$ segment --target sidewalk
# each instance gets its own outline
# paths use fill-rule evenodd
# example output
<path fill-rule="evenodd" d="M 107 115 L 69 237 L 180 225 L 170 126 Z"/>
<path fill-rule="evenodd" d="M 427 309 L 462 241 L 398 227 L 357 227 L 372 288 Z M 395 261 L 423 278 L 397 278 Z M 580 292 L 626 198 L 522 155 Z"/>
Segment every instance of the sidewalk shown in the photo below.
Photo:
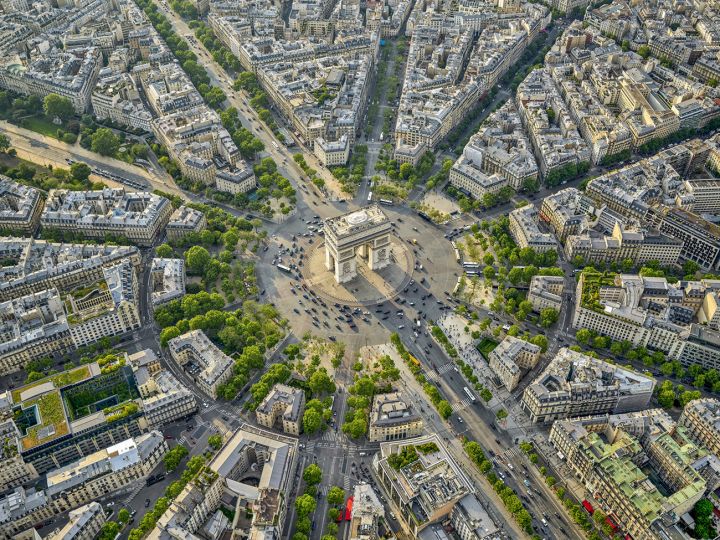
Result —
<path fill-rule="evenodd" d="M 432 404 L 428 401 L 422 388 L 392 345 L 388 344 L 375 347 L 392 357 L 401 373 L 401 380 L 405 382 L 405 387 L 412 390 L 421 397 L 417 398 L 427 401 L 424 408 L 431 413 L 423 415 L 428 431 L 433 431 L 443 436 L 448 433 L 446 444 L 450 453 L 463 469 L 473 480 L 476 486 L 476 495 L 498 527 L 502 529 L 509 538 L 530 538 L 519 526 L 512 515 L 506 508 L 494 489 L 466 455 L 459 440 L 451 433 L 447 425 L 438 416 Z"/>

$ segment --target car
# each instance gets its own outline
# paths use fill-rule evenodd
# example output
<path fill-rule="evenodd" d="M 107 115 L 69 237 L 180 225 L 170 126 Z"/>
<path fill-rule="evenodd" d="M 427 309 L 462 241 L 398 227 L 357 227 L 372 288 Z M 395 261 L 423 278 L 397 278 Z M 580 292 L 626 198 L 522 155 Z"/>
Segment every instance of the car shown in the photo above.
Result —
<path fill-rule="evenodd" d="M 148 508 L 150 506 L 151 500 L 148 498 L 146 498 L 144 505 L 145 508 Z"/>

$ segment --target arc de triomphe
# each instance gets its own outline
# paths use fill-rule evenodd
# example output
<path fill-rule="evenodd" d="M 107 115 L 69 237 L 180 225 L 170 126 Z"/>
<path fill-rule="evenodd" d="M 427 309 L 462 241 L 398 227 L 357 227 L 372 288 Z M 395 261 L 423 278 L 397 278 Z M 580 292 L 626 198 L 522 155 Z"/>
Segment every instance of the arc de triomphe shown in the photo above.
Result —
<path fill-rule="evenodd" d="M 390 261 L 390 241 L 391 225 L 389 219 L 378 205 L 374 204 L 357 211 L 324 220 L 325 244 L 325 263 L 327 270 L 334 271 L 336 283 L 345 283 L 353 279 L 357 274 L 357 253 L 367 262 L 369 269 L 375 271 L 387 266 Z"/>

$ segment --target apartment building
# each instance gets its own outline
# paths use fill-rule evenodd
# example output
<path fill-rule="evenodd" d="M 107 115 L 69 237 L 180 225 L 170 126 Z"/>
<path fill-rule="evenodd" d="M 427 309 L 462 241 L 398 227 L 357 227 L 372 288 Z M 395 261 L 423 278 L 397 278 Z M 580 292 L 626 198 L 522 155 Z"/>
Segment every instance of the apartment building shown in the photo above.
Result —
<path fill-rule="evenodd" d="M 287 495 L 292 489 L 292 483 L 298 468 L 298 443 L 297 439 L 243 424 L 225 443 L 209 464 L 189 483 L 158 520 L 156 526 L 148 535 L 149 540 L 171 540 L 180 535 L 187 537 L 203 530 L 206 535 L 212 521 L 221 524 L 214 529 L 214 535 L 221 536 L 228 528 L 228 522 L 217 519 L 222 499 L 235 501 L 234 512 L 245 512 L 250 509 L 250 519 L 237 524 L 236 532 L 250 538 L 271 538 L 284 529 L 289 504 Z M 255 479 L 251 485 L 243 481 L 251 470 Z"/>
<path fill-rule="evenodd" d="M 314 152 L 321 164 L 325 166 L 343 166 L 347 164 L 350 154 L 350 143 L 347 136 L 342 136 L 338 141 L 328 141 L 321 137 L 314 140 Z"/>
<path fill-rule="evenodd" d="M 222 352 L 216 345 L 212 343 L 202 330 L 193 330 L 168 341 L 168 346 L 171 356 L 192 378 L 205 393 L 216 399 L 218 387 L 226 382 L 232 377 L 233 360 Z"/>
<path fill-rule="evenodd" d="M 59 469 L 53 471 L 45 476 L 46 488 L 38 491 L 29 491 L 19 488 L 0 500 L 0 533 L 6 536 L 11 536 L 51 516 L 74 509 L 145 478 L 160 461 L 169 448 L 161 432 L 154 431 L 106 448 Z"/>
<path fill-rule="evenodd" d="M 631 275 L 603 274 L 585 270 L 580 278 L 576 293 L 577 300 L 573 317 L 573 327 L 589 329 L 617 340 L 628 340 L 635 346 L 641 346 L 663 351 L 669 358 L 678 360 L 685 366 L 699 364 L 709 368 L 720 368 L 720 328 L 716 321 L 715 283 L 711 280 L 679 282 L 671 285 L 663 278 L 647 278 Z"/>
<path fill-rule="evenodd" d="M 282 384 L 276 384 L 262 401 L 255 411 L 258 424 L 268 428 L 275 428 L 280 425 L 284 433 L 292 435 L 299 436 L 301 431 L 302 418 L 305 407 L 305 394 L 303 390 Z"/>
<path fill-rule="evenodd" d="M 582 234 L 589 228 L 589 219 L 581 204 L 582 192 L 574 188 L 567 188 L 547 196 L 543 199 L 539 213 L 539 219 L 548 224 L 560 243 L 564 244 L 569 236 Z"/>
<path fill-rule="evenodd" d="M 530 247 L 539 253 L 556 249 L 557 247 L 557 242 L 552 234 L 544 233 L 541 231 L 538 224 L 539 216 L 537 209 L 532 205 L 527 205 L 510 212 L 509 217 L 509 227 L 512 237 L 520 248 Z"/>
<path fill-rule="evenodd" d="M 192 233 L 199 233 L 207 226 L 207 218 L 203 212 L 181 204 L 172 214 L 165 228 L 167 239 L 174 242 L 180 241 L 186 235 Z"/>
<path fill-rule="evenodd" d="M 142 100 L 136 85 L 129 73 L 116 71 L 109 67 L 100 69 L 98 80 L 91 94 L 91 106 L 96 117 L 101 120 L 109 119 L 118 124 L 149 132 L 151 131 L 152 115 Z"/>
<path fill-rule="evenodd" d="M 0 303 L 0 312 L 4 313 L 0 328 L 0 373 L 7 374 L 20 370 L 31 360 L 58 353 L 68 352 L 75 348 L 69 325 L 62 301 L 56 289 L 49 289 L 42 292 L 19 297 L 15 299 Z"/>
<path fill-rule="evenodd" d="M 352 497 L 353 502 L 352 505 L 349 540 L 374 540 L 380 537 L 380 532 L 379 525 L 385 514 L 385 508 L 370 484 L 362 483 L 355 486 Z"/>
<path fill-rule="evenodd" d="M 581 257 L 586 264 L 596 264 L 619 263 L 626 260 L 632 260 L 635 265 L 640 266 L 650 261 L 656 261 L 663 266 L 671 266 L 677 264 L 683 250 L 683 241 L 654 231 L 624 229 L 619 223 L 615 223 L 612 234 L 608 236 L 594 234 L 590 232 L 580 235 L 573 235 L 568 237 L 565 244 L 565 252 L 568 260 L 572 260 L 576 257 Z"/>
<path fill-rule="evenodd" d="M 510 391 L 514 390 L 517 386 L 521 378 L 523 370 L 530 370 L 536 366 L 541 354 L 541 350 L 539 346 L 511 336 L 506 336 L 504 340 L 489 354 L 489 365 L 491 369 L 498 377 L 504 386 Z"/>
<path fill-rule="evenodd" d="M 198 404 L 192 391 L 180 383 L 169 371 L 163 370 L 151 375 L 146 367 L 141 367 L 133 372 L 142 398 L 142 409 L 149 429 L 157 429 L 165 425 L 190 417 L 198 411 Z"/>
<path fill-rule="evenodd" d="M 716 213 L 720 212 L 720 181 L 713 178 L 694 178 L 685 180 L 685 191 L 692 199 L 691 205 L 693 212 L 697 214 L 708 213 Z M 687 204 L 684 200 L 680 199 L 675 202 L 678 206 Z"/>
<path fill-rule="evenodd" d="M 151 299 L 153 306 L 158 306 L 185 295 L 185 264 L 183 259 L 159 258 L 153 258 L 150 270 L 150 279 Z"/>
<path fill-rule="evenodd" d="M 18 443 L 20 433 L 12 420 L 8 419 L 0 423 L 0 493 L 25 484 L 38 478 L 38 474 L 32 464 L 26 463 L 20 454 Z"/>
<path fill-rule="evenodd" d="M 682 241 L 681 260 L 695 261 L 703 268 L 711 270 L 720 268 L 720 227 L 708 221 L 697 215 L 679 208 L 652 208 L 647 215 L 648 224 L 664 234 Z"/>
<path fill-rule="evenodd" d="M 552 425 L 550 441 L 575 475 L 592 496 L 592 500 L 604 511 L 615 524 L 631 537 L 658 540 L 663 538 L 684 537 L 681 517 L 692 509 L 696 502 L 717 487 L 718 458 L 691 441 L 685 428 L 675 423 L 666 412 L 659 409 L 653 409 L 629 414 L 603 415 L 557 421 Z"/>
<path fill-rule="evenodd" d="M 537 180 L 538 171 L 530 143 L 524 133 L 519 115 L 512 101 L 507 101 L 502 107 L 490 115 L 483 123 L 476 134 L 471 137 L 464 149 L 462 155 L 451 168 L 448 179 L 452 185 L 479 200 L 487 193 L 496 193 L 505 186 L 509 186 L 516 190 L 522 189 L 524 182 Z"/>
<path fill-rule="evenodd" d="M 380 443 L 380 452 L 375 455 L 373 464 L 378 480 L 378 485 L 384 492 L 389 504 L 395 511 L 399 522 L 405 533 L 418 538 L 424 529 L 448 517 L 457 503 L 467 495 L 474 493 L 475 489 L 472 482 L 447 451 L 440 436 L 435 434 L 400 441 Z M 397 456 L 403 451 L 414 459 L 405 464 L 397 464 Z"/>
<path fill-rule="evenodd" d="M 139 284 L 135 269 L 129 260 L 125 259 L 113 265 L 103 269 L 104 276 L 102 280 L 71 291 L 63 299 L 74 347 L 78 348 L 94 343 L 104 337 L 124 334 L 141 328 L 141 319 L 139 311 Z"/>
<path fill-rule="evenodd" d="M 44 202 L 39 190 L 20 184 L 5 176 L 0 174 L 0 230 L 16 234 L 33 235 L 38 227 Z"/>
<path fill-rule="evenodd" d="M 649 377 L 562 347 L 540 376 L 524 390 L 522 401 L 522 406 L 534 423 L 550 423 L 556 420 L 574 416 L 627 412 L 643 409 L 648 406 L 655 386 L 655 380 Z"/>
<path fill-rule="evenodd" d="M 678 425 L 682 426 L 686 429 L 689 436 L 698 444 L 706 448 L 712 453 L 716 455 L 720 454 L 720 401 L 710 398 L 701 398 L 690 402 L 684 407 L 683 411 L 678 420 Z"/>
<path fill-rule="evenodd" d="M 257 185 L 257 180 L 255 176 L 253 168 L 244 161 L 239 160 L 233 169 L 224 169 L 216 171 L 215 181 L 215 185 L 218 190 L 226 192 L 235 195 L 252 191 Z"/>
<path fill-rule="evenodd" d="M 140 250 L 133 246 L 123 246 L 58 243 L 30 238 L 0 237 L 0 257 L 5 263 L 0 269 L 0 301 L 8 301 L 18 297 L 55 288 L 62 293 L 104 278 L 104 269 L 126 259 L 137 269 L 140 264 Z"/>
<path fill-rule="evenodd" d="M 383 394 L 376 394 L 373 399 L 370 416 L 368 440 L 372 442 L 383 442 L 418 437 L 424 432 L 424 422 L 411 403 L 403 399 L 402 392 L 391 392 Z"/>
<path fill-rule="evenodd" d="M 536 275 L 531 279 L 527 295 L 527 300 L 531 302 L 535 311 L 539 312 L 546 308 L 551 308 L 560 312 L 563 301 L 562 295 L 563 295 L 565 277 L 559 276 L 542 276 Z"/>
<path fill-rule="evenodd" d="M 582 163 L 589 163 L 591 159 L 590 149 L 578 130 L 577 125 L 554 82 L 548 67 L 540 69 L 532 70 L 518 87 L 516 101 L 521 119 L 530 136 L 541 175 L 545 177 L 553 171 Z"/>
<path fill-rule="evenodd" d="M 136 437 L 148 430 L 135 382 L 130 367 L 119 365 L 119 357 L 106 367 L 114 369 L 103 372 L 97 363 L 86 364 L 68 371 L 52 375 L 9 392 L 4 413 L 12 416 L 18 431 L 16 443 L 21 458 L 41 475 L 130 438 Z M 97 397 L 100 402 L 112 396 L 117 404 L 95 411 L 84 404 L 88 393 Z"/>
<path fill-rule="evenodd" d="M 43 227 L 82 234 L 88 238 L 104 239 L 107 235 L 127 238 L 130 242 L 142 246 L 151 246 L 160 236 L 173 211 L 171 203 L 163 197 L 147 192 L 127 192 L 120 188 L 105 188 L 99 191 L 83 191 L 51 190 L 41 217 L 41 223 Z"/>
<path fill-rule="evenodd" d="M 94 501 L 77 508 L 69 512 L 68 516 L 69 520 L 65 526 L 51 533 L 48 538 L 50 540 L 94 540 L 99 534 L 106 521 L 106 516 L 102 505 Z"/>
<path fill-rule="evenodd" d="M 41 46 L 31 46 L 26 57 L 21 57 L 16 53 L 6 55 L 0 63 L 0 86 L 8 90 L 27 95 L 35 95 L 43 98 L 50 94 L 57 94 L 70 100 L 76 113 L 81 114 L 88 112 L 90 108 L 90 99 L 99 71 L 102 66 L 102 54 L 100 48 L 92 46 L 84 48 L 76 48 L 70 51 L 64 51 L 56 49 L 42 50 Z"/>

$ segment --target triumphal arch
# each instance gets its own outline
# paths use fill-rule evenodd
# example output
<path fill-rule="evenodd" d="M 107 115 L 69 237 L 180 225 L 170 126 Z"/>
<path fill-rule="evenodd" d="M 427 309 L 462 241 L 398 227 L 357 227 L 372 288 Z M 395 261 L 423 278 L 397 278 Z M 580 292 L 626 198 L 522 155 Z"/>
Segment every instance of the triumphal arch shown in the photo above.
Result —
<path fill-rule="evenodd" d="M 337 283 L 345 283 L 353 279 L 357 274 L 357 254 L 366 262 L 370 270 L 376 271 L 387 266 L 390 261 L 390 245 L 391 223 L 380 207 L 376 203 L 359 210 L 324 220 L 325 244 L 325 265 L 328 271 L 333 271 Z"/>

